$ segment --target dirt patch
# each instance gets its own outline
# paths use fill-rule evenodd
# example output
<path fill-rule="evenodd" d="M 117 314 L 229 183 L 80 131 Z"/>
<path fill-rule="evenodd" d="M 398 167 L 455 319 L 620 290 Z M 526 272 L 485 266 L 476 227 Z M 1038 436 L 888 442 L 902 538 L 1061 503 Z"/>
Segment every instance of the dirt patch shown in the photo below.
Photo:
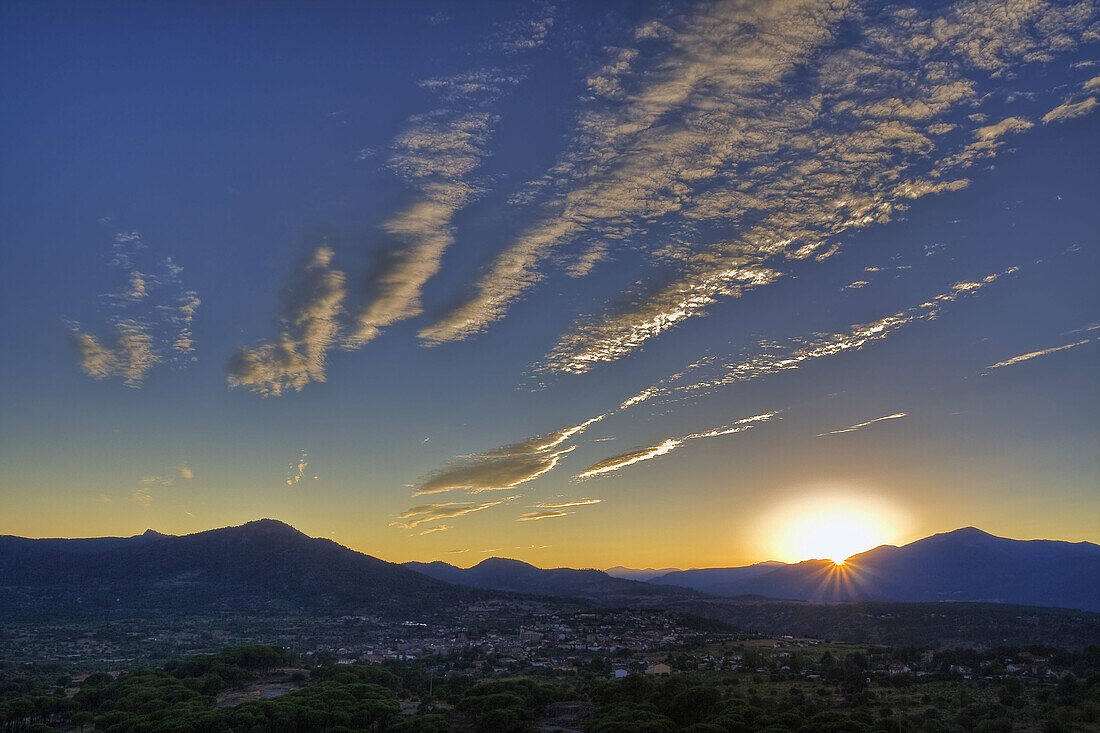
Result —
<path fill-rule="evenodd" d="M 307 680 L 292 681 L 286 673 L 255 680 L 243 686 L 226 691 L 219 695 L 216 702 L 216 707 L 221 708 L 235 707 L 246 702 L 273 698 L 302 689 L 307 685 Z"/>

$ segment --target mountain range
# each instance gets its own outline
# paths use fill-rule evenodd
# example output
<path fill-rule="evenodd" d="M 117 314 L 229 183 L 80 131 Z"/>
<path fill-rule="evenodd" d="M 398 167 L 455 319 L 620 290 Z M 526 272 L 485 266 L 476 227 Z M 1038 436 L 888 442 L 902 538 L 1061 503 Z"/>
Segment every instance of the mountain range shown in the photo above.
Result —
<path fill-rule="evenodd" d="M 0 536 L 0 613 L 73 613 L 117 610 L 182 612 L 340 610 L 375 613 L 405 613 L 411 610 L 461 604 L 475 598 L 477 594 L 323 539 L 312 538 L 279 521 L 264 519 L 242 525 L 174 537 L 150 531 L 132 538 L 40 539 Z"/>
<path fill-rule="evenodd" d="M 279 521 L 269 519 L 177 537 L 150 531 L 131 538 L 40 539 L 0 536 L 0 613 L 91 612 L 115 609 L 189 611 L 272 611 L 341 610 L 386 614 L 457 608 L 505 593 L 573 598 L 605 606 L 706 605 L 721 598 L 752 602 L 764 598 L 800 601 L 985 602 L 1100 611 L 1100 547 L 1094 543 L 1003 539 L 971 527 L 928 537 L 900 547 L 886 545 L 849 558 L 842 567 L 821 559 L 789 564 L 770 562 L 741 567 L 672 571 L 643 582 L 592 569 L 543 569 L 515 560 L 492 557 L 466 570 L 443 562 L 393 564 L 323 539 L 312 538 Z"/>
<path fill-rule="evenodd" d="M 741 567 L 675 571 L 652 579 L 650 583 L 676 586 L 724 597 L 758 595 L 774 598 L 821 602 L 876 600 L 902 602 L 961 601 L 1044 606 L 1100 611 L 1100 544 L 1043 540 L 1022 541 L 995 536 L 971 527 L 927 537 L 902 546 L 884 545 L 848 558 L 842 566 L 827 560 L 810 560 L 793 564 L 770 562 Z"/>
<path fill-rule="evenodd" d="M 672 568 L 656 569 L 652 568 L 638 569 L 634 569 L 621 566 L 616 566 L 606 569 L 604 572 L 614 577 L 645 582 L 666 574 L 678 571 L 678 568 Z"/>

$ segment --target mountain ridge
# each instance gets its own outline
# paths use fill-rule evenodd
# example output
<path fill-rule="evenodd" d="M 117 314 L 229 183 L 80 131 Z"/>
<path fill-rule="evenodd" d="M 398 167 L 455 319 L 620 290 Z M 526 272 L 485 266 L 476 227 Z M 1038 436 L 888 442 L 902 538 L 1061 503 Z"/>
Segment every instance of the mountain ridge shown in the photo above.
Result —
<path fill-rule="evenodd" d="M 869 601 L 921 602 L 934 601 L 969 601 L 1100 610 L 1100 590 L 1093 589 L 1100 574 L 1100 544 L 1037 539 L 1021 540 L 999 537 L 972 526 L 939 533 L 901 545 L 883 545 L 847 558 L 842 566 L 827 560 L 809 560 L 762 569 L 761 564 L 727 568 L 708 568 L 675 572 L 652 579 L 651 583 L 684 587 L 719 596 L 759 595 L 793 600 L 834 602 Z"/>
<path fill-rule="evenodd" d="M 508 558 L 491 557 L 484 560 L 469 568 L 461 568 L 441 561 L 404 563 L 405 567 L 445 582 L 477 588 L 528 594 L 583 598 L 604 605 L 638 602 L 643 599 L 681 597 L 674 591 L 634 580 L 613 577 L 602 571 L 594 569 L 540 568 L 529 563 Z"/>
<path fill-rule="evenodd" d="M 322 538 L 311 538 L 283 522 L 267 519 L 180 536 L 144 534 L 122 539 L 83 538 L 75 540 L 31 539 L 0 535 L 0 608 L 16 611 L 40 607 L 92 612 L 126 609 L 203 610 L 290 610 L 348 608 L 397 612 L 443 603 L 457 603 L 469 599 L 471 593 Z"/>
<path fill-rule="evenodd" d="M 602 605 L 666 605 L 703 599 L 751 597 L 812 602 L 984 602 L 1100 611 L 1100 546 L 1095 543 L 1001 538 L 971 526 L 935 534 L 901 546 L 883 545 L 850 557 L 842 567 L 827 559 L 788 564 L 769 561 L 741 567 L 677 570 L 643 582 L 594 569 L 544 568 L 513 558 L 490 557 L 467 569 L 441 561 L 394 564 L 321 538 L 312 538 L 278 519 L 265 519 L 175 537 L 151 530 L 126 538 L 24 538 L 0 535 L 0 610 L 51 606 L 86 610 L 127 608 L 366 609 L 397 612 L 465 602 L 486 591 L 579 599 Z"/>

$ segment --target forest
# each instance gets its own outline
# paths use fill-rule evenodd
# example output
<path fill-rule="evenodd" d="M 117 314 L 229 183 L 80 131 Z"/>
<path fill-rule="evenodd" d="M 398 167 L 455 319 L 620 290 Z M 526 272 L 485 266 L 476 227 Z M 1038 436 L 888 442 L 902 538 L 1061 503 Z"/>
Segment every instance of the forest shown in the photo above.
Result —
<path fill-rule="evenodd" d="M 813 663 L 823 674 L 799 675 L 797 670 L 766 668 L 653 675 L 631 674 L 612 680 L 595 667 L 568 675 L 503 676 L 452 674 L 437 678 L 422 663 L 389 661 L 379 665 L 322 663 L 310 667 L 297 655 L 280 647 L 252 645 L 172 660 L 160 668 L 135 669 L 115 676 L 100 671 L 77 681 L 64 676 L 48 681 L 5 668 L 0 683 L 0 726 L 11 733 L 56 731 L 293 733 L 306 731 L 402 733 L 572 731 L 587 733 L 712 733 L 862 731 L 976 732 L 1023 731 L 1100 731 L 1100 648 L 1093 646 L 1078 652 L 1044 648 L 948 651 L 936 659 L 942 672 L 920 676 L 884 673 L 871 662 L 883 649 L 837 654 L 825 650 Z M 1022 654 L 1053 660 L 1059 671 L 1040 681 L 1007 674 L 997 660 Z M 972 666 L 990 671 L 978 679 L 966 679 L 955 670 Z M 265 690 L 275 696 L 241 700 L 231 692 Z"/>

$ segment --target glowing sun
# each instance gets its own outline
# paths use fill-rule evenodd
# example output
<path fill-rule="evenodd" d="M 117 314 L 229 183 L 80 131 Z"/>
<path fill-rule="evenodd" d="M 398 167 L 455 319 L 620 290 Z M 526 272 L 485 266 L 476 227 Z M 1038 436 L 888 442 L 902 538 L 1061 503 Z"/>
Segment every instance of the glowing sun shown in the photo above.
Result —
<path fill-rule="evenodd" d="M 804 498 L 790 502 L 774 514 L 768 525 L 772 531 L 770 540 L 773 556 L 790 561 L 799 561 L 809 559 L 830 559 L 839 567 L 851 556 L 884 544 L 896 543 L 900 531 L 898 514 L 893 508 L 881 502 L 864 496 L 830 494 Z"/>

